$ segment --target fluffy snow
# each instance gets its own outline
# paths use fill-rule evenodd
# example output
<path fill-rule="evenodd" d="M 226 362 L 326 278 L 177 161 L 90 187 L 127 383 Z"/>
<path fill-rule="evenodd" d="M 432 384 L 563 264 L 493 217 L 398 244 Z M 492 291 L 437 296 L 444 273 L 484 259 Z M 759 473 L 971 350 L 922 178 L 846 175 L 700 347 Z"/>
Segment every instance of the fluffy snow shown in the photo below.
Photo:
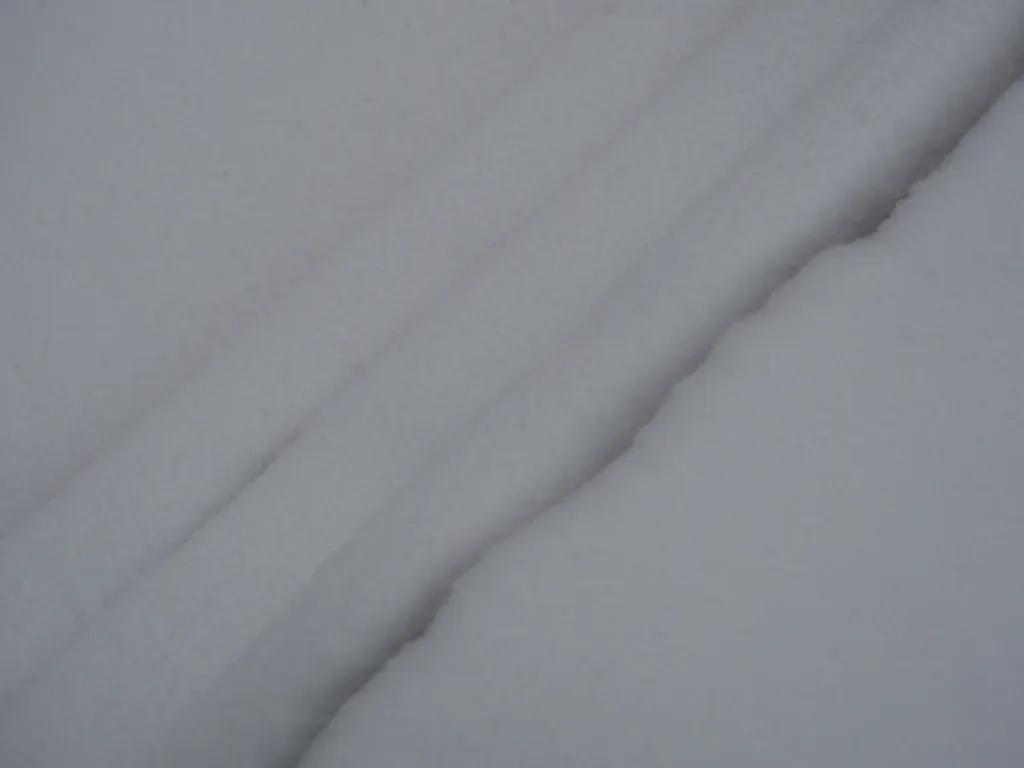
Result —
<path fill-rule="evenodd" d="M 0 25 L 0 97 L 15 117 L 1 127 L 0 333 L 4 430 L 0 437 L 0 764 L 16 766 L 275 766 L 312 764 L 587 764 L 836 761 L 913 764 L 937 754 L 936 733 L 953 746 L 934 760 L 995 766 L 1015 748 L 1009 728 L 1019 679 L 994 674 L 1019 638 L 1008 552 L 1024 543 L 1010 510 L 1021 452 L 1020 367 L 1009 335 L 1023 301 L 1011 252 L 1024 244 L 1011 210 L 1021 198 L 1020 94 L 971 128 L 1024 69 L 1024 4 L 1018 0 L 735 0 L 348 2 L 230 3 L 213 10 L 105 0 L 89 11 L 61 2 L 10 4 Z M 867 235 L 969 130 L 965 146 L 903 204 L 878 236 L 819 257 L 823 249 Z M 953 627 L 973 620 L 982 634 L 920 646 L 925 626 Z M 918 712 L 905 730 L 864 715 L 882 683 L 893 688 L 875 714 Z M 964 604 L 1000 572 L 1008 579 L 990 603 Z M 894 669 L 904 659 L 945 665 L 927 688 L 917 666 Z M 398 652 L 427 625 L 457 579 L 456 592 L 424 639 Z M 804 718 L 821 726 L 814 739 L 793 737 Z M 943 528 L 918 536 L 927 513 L 942 515 Z M 965 513 L 991 523 L 972 540 Z M 682 380 L 636 448 L 631 442 Z M 970 706 L 992 710 L 983 733 Z M 997 534 L 992 562 L 975 559 Z M 920 595 L 921 612 L 896 610 Z"/>
<path fill-rule="evenodd" d="M 728 332 L 699 371 L 684 380 L 631 450 L 579 492 L 497 546 L 463 577 L 425 637 L 407 648 L 345 706 L 303 766 L 491 765 L 1010 766 L 1024 761 L 1019 719 L 1024 709 L 1024 516 L 1024 363 L 1019 354 L 1019 329 L 1024 326 L 1024 220 L 1024 87 L 1018 87 L 874 238 L 823 254 L 773 297 L 766 308 Z"/>

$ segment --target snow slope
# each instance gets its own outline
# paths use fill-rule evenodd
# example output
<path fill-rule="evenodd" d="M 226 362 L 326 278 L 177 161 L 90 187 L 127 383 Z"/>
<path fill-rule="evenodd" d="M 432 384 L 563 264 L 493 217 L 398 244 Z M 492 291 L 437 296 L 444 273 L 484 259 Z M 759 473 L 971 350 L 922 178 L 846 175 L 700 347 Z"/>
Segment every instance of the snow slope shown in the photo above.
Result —
<path fill-rule="evenodd" d="M 1024 227 L 1018 206 L 1024 195 L 1024 87 L 1018 86 L 873 237 L 819 256 L 760 311 L 726 334 L 703 366 L 679 386 L 630 451 L 571 498 L 495 547 L 462 579 L 426 636 L 409 646 L 345 706 L 303 766 L 492 765 L 1010 766 L 1024 759 L 1019 723 L 1024 706 L 1024 521 L 1019 500 L 1024 496 L 1024 366 L 1018 332 L 1024 323 Z"/>
<path fill-rule="evenodd" d="M 49 292 L 80 269 L 97 283 L 67 289 L 86 319 L 80 343 L 4 330 L 14 358 L 38 348 L 37 362 L 12 368 L 10 454 L 11 524 L 0 535 L 0 763 L 7 765 L 293 765 L 335 712 L 431 617 L 454 579 L 505 533 L 544 514 L 623 451 L 679 378 L 695 368 L 720 334 L 823 248 L 870 232 L 914 181 L 941 159 L 1024 67 L 1024 4 L 1016 0 L 789 0 L 781 3 L 709 0 L 523 4 L 488 1 L 471 9 L 453 0 L 434 9 L 402 4 L 303 5 L 277 39 L 268 20 L 292 13 L 261 7 L 236 30 L 230 12 L 181 11 L 173 41 L 252 35 L 254 24 L 283 51 L 304 50 L 282 77 L 318 72 L 310 99 L 334 84 L 316 68 L 335 55 L 388 63 L 345 71 L 343 87 L 321 109 L 322 140 L 296 141 L 287 160 L 256 150 L 268 127 L 237 160 L 250 173 L 261 227 L 280 227 L 247 262 L 232 245 L 254 234 L 246 218 L 222 218 L 214 230 L 187 226 L 199 291 L 160 277 L 163 264 L 180 264 L 182 240 L 136 264 L 122 248 L 99 268 L 23 260 L 15 267 L 44 287 L 21 286 L 12 319 L 58 304 Z M 189 156 L 175 193 L 216 210 L 219 194 L 178 133 L 139 138 Z M 241 90 L 224 105 L 210 141 L 235 139 L 253 114 L 240 104 L 250 97 L 280 120 L 272 94 Z M 197 63 L 254 87 L 268 64 L 245 44 Z M 122 323 L 144 305 L 165 319 L 158 332 L 140 322 L 134 338 L 94 335 L 95 323 Z M 24 228 L 54 200 L 62 175 L 42 176 L 39 197 L 18 199 Z M 285 177 L 308 184 L 315 206 L 286 205 L 291 188 L 265 183 L 277 161 Z M 216 91 L 215 78 L 164 86 L 185 105 Z M 89 214 L 97 238 L 115 237 L 117 203 Z M 13 5 L 18 22 L 57 35 L 57 21 Z M 152 203 L 145 214 L 165 227 L 192 209 Z M 81 193 L 120 171 L 112 161 L 81 175 Z M 109 302 L 107 274 L 130 282 L 137 269 L 141 282 Z M 413 37 L 450 17 L 438 49 Z M 35 419 L 58 380 L 83 386 L 58 388 L 47 426 Z M 149 9 L 128 14 L 158 37 L 166 31 Z M 264 286 L 235 301 L 236 281 L 249 274 Z M 135 90 L 124 106 L 145 113 L 155 96 Z M 371 95 L 384 106 L 363 111 L 352 94 Z M 52 129 L 12 142 L 58 141 Z M 95 240 L 82 240 L 90 259 L 103 262 Z M 347 187 L 337 200 L 319 182 Z M 61 98 L 89 92 L 81 81 Z M 67 27 L 77 46 L 89 36 Z M 203 122 L 185 109 L 175 119 Z"/>

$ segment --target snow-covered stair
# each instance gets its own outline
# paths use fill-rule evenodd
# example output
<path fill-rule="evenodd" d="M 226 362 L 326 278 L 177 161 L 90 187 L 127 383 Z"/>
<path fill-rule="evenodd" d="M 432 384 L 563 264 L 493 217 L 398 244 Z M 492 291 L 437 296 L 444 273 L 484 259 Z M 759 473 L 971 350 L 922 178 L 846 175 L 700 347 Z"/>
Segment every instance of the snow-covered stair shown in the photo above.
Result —
<path fill-rule="evenodd" d="M 321 724 L 427 617 L 452 580 L 502 533 L 542 512 L 622 450 L 677 376 L 695 365 L 720 332 L 823 246 L 862 234 L 944 153 L 1020 70 L 1024 4 L 1007 0 L 791 0 L 777 4 L 651 0 L 603 7 L 476 128 L 223 356 L 203 369 L 59 497 L 0 542 L 0 684 L 10 694 L 0 710 L 0 749 L 17 765 L 280 765 L 296 759 Z"/>
<path fill-rule="evenodd" d="M 280 616 L 198 706 L 191 707 L 172 735 L 174 759 L 186 762 L 255 760 L 257 755 L 289 754 L 322 720 L 324 712 L 354 691 L 427 617 L 452 580 L 497 536 L 540 512 L 579 485 L 624 446 L 680 373 L 692 368 L 724 327 L 759 303 L 779 280 L 829 242 L 857 235 L 893 203 L 921 167 L 947 149 L 1019 68 L 1020 26 L 976 16 L 977 25 L 963 24 L 962 6 L 947 5 L 944 13 L 898 7 L 879 25 L 868 43 L 812 98 L 787 130 L 774 131 L 748 155 L 746 163 L 679 219 L 672 233 L 654 243 L 634 274 L 536 370 L 521 379 L 451 441 L 445 451 L 352 537 L 318 573 L 315 582 Z M 881 107 L 867 120 L 862 105 L 869 99 Z M 842 146 L 835 144 L 837 126 L 844 126 Z"/>
<path fill-rule="evenodd" d="M 825 765 L 1011 766 L 1024 756 L 1020 719 L 1024 693 L 1024 514 L 1024 366 L 1018 342 L 1024 319 L 1024 218 L 1024 85 L 1018 85 L 873 237 L 821 254 L 756 313 L 725 334 L 702 367 L 682 382 L 628 452 L 574 495 L 489 551 L 457 584 L 433 625 L 351 699 L 303 763 L 303 768 L 400 765 L 733 766 L 804 768 Z"/>
<path fill-rule="evenodd" d="M 295 436 L 313 409 L 407 331 L 441 309 L 483 263 L 498 260 L 505 242 L 546 212 L 563 187 L 596 162 L 609 165 L 602 150 L 654 98 L 675 67 L 728 18 L 730 4 L 707 0 L 683 4 L 662 0 L 645 0 L 599 14 L 569 39 L 468 137 L 288 297 L 285 302 L 224 355 L 209 364 L 83 474 L 65 492 L 0 542 L 0 614 L 8 618 L 0 627 L 0 694 L 17 686 L 38 662 L 60 645 L 149 564 L 179 544 L 252 480 Z M 644 223 L 619 216 L 635 233 Z M 529 299 L 525 284 L 511 308 Z M 407 404 L 415 408 L 423 401 L 407 397 Z"/>

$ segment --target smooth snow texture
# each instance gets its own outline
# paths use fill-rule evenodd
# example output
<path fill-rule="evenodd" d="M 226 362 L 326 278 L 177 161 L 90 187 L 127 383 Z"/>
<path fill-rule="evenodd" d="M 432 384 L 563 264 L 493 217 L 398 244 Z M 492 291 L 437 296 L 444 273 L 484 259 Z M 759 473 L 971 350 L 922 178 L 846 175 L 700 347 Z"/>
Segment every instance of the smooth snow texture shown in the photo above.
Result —
<path fill-rule="evenodd" d="M 411 645 L 346 706 L 303 764 L 307 768 L 334 766 L 622 765 L 671 766 L 1011 766 L 1024 760 L 1019 714 L 1024 710 L 1024 523 L 1019 502 L 1024 495 L 1024 364 L 1019 353 L 1019 329 L 1024 326 L 1024 225 L 1018 203 L 1024 196 L 1024 87 L 1018 87 L 874 238 L 816 259 L 757 314 L 729 333 L 695 375 L 685 380 L 629 453 L 565 503 L 500 544 L 464 577 L 424 638 Z"/>
<path fill-rule="evenodd" d="M 845 88 L 814 103 L 793 131 L 779 131 L 725 184 L 682 219 L 672 236 L 651 250 L 648 269 L 554 353 L 548 365 L 527 378 L 473 422 L 400 495 L 374 515 L 318 573 L 313 587 L 296 600 L 234 665 L 200 705 L 191 706 L 173 733 L 172 762 L 244 762 L 293 749 L 421 622 L 451 580 L 496 535 L 557 500 L 620 448 L 675 375 L 693 365 L 728 320 L 764 296 L 783 267 L 793 266 L 822 243 L 857 231 L 856 212 L 885 210 L 929 151 L 948 144 L 1006 82 L 1008 61 L 991 53 L 1015 51 L 1014 24 L 964 26 L 957 7 L 950 5 L 939 15 L 898 12 L 885 19 L 876 38 L 843 73 Z M 894 106 L 866 120 L 861 106 L 868 97 Z M 829 152 L 835 125 L 853 125 L 842 134 L 845 152 Z M 966 67 L 962 50 L 986 51 Z M 790 194 L 775 194 L 783 177 Z M 923 41 L 906 53 L 908 39 Z"/>
<path fill-rule="evenodd" d="M 6 367 L 0 381 L 0 533 L 62 488 L 92 457 L 209 356 L 260 307 L 324 256 L 436 154 L 455 140 L 553 45 L 603 5 L 586 0 L 472 0 L 359 2 L 355 0 L 234 0 L 196 7 L 145 0 L 62 1 L 47 3 L 5 2 L 0 13 L 0 207 L 0 351 Z"/>
<path fill-rule="evenodd" d="M 86 635 L 10 705 L 34 707 L 51 679 L 59 680 L 61 707 L 76 708 L 77 675 L 95 676 L 100 668 L 111 706 L 95 707 L 98 688 L 81 700 L 94 724 L 72 737 L 75 759 L 114 759 L 105 749 L 129 750 L 133 741 L 144 745 L 178 716 L 310 579 L 316 566 L 328 556 L 432 454 L 434 445 L 549 345 L 558 328 L 571 327 L 588 295 L 596 298 L 608 284 L 599 255 L 612 267 L 633 255 L 657 227 L 657 213 L 665 228 L 694 195 L 729 166 L 698 163 L 695 158 L 716 158 L 715 148 L 734 124 L 739 142 L 750 141 L 749 112 L 718 121 L 715 105 L 728 95 L 738 105 L 766 105 L 765 116 L 784 115 L 829 62 L 837 62 L 872 22 L 878 20 L 885 3 L 858 5 L 803 0 L 778 8 L 762 8 L 737 23 L 683 81 L 689 86 L 673 90 L 672 109 L 637 127 L 641 134 L 581 183 L 582 192 L 570 197 L 563 216 L 545 216 L 522 250 L 493 259 L 495 273 L 484 271 L 439 315 L 439 323 L 422 325 L 409 341 L 343 389 L 335 403 L 250 488 L 87 628 Z M 159 685 L 136 670 L 160 665 L 168 672 Z M 721 160 L 734 160 L 745 148 L 741 143 Z M 838 177 L 834 182 L 840 196 L 850 180 Z M 70 678 L 57 670 L 76 669 Z M 698 116 L 691 129 L 687 117 Z"/>
<path fill-rule="evenodd" d="M 116 381 L 124 400 L 114 410 L 131 426 L 90 464 L 68 463 L 77 478 L 0 540 L 0 764 L 18 766 L 291 765 L 345 701 L 429 620 L 453 580 L 510 530 L 528 523 L 574 492 L 625 448 L 679 379 L 694 369 L 718 337 L 823 247 L 871 232 L 915 179 L 938 161 L 1019 73 L 1024 62 L 1024 3 L 1016 0 L 832 0 L 553 3 L 412 5 L 346 2 L 354 27 L 383 31 L 369 48 L 390 61 L 374 72 L 333 70 L 343 92 L 412 99 L 410 125 L 377 126 L 408 138 L 389 182 L 348 190 L 323 249 L 281 248 L 252 275 L 276 300 L 255 322 L 227 289 L 221 302 L 172 307 L 175 283 L 138 284 L 129 301 L 159 309 L 170 324 L 158 338 L 139 326 L 146 354 L 133 362 L 123 338 L 110 338 L 111 370 L 66 368 L 69 385 L 82 372 L 81 401 L 55 400 L 54 420 L 16 461 L 66 430 L 70 442 L 43 474 L 55 481 L 76 440 L 106 446 L 97 387 L 132 366 L 163 374 L 164 400 L 147 383 Z M 390 77 L 402 68 L 405 23 L 417 34 L 452 13 L 448 42 L 471 35 L 466 61 L 480 55 L 502 21 L 515 20 L 504 44 L 480 70 L 413 93 Z M 380 159 L 354 152 L 379 146 L 341 135 L 297 147 L 288 162 L 253 150 L 237 159 L 258 178 L 273 163 L 302 177 L 315 152 L 352 148 L 324 162 L 325 179 L 347 162 L 354 174 L 333 182 L 356 187 Z M 319 39 L 326 59 L 340 21 L 325 6 L 280 40 L 283 51 Z M 214 293 L 248 268 L 225 249 L 190 273 Z M 230 11 L 210 30 L 202 13 L 164 11 L 186 39 L 228 33 Z M 218 333 L 199 332 L 206 306 L 248 326 L 229 348 Z M 302 236 L 321 237 L 322 190 L 311 185 L 318 204 L 306 214 L 283 204 L 281 239 L 293 214 L 310 225 Z M 93 322 L 125 308 L 115 301 L 100 312 L 87 286 L 70 292 Z M 265 62 L 256 49 L 224 49 L 226 72 Z M 220 220 L 216 233 L 244 240 L 245 217 Z M 187 377 L 184 352 L 221 350 Z M 260 6 L 247 26 L 290 14 Z M 97 429 L 60 425 L 66 407 Z M 240 127 L 248 111 L 206 110 Z M 14 376 L 46 380 L 55 371 L 31 366 Z M 417 40 L 411 55 L 434 60 L 430 42 Z M 360 107 L 354 126 L 388 118 Z M 19 312 L 36 299 L 49 303 L 48 289 L 22 296 Z M 194 226 L 180 234 L 199 241 L 211 232 Z M 110 268 L 128 281 L 141 266 Z M 465 93 L 464 111 L 441 107 Z M 324 126 L 343 126 L 346 119 L 331 111 Z M 155 248 L 152 267 L 175 259 Z M 83 170 L 82 189 L 103 178 Z M 138 90 L 125 104 L 150 104 Z M 446 50 L 438 67 L 463 56 Z"/>
<path fill-rule="evenodd" d="M 599 15 L 571 39 L 449 156 L 301 286 L 280 310 L 252 328 L 244 340 L 193 379 L 54 501 L 0 542 L 0 614 L 10 618 L 0 630 L 0 692 L 11 689 L 153 559 L 175 546 L 244 486 L 296 434 L 309 411 L 375 356 L 390 354 L 381 349 L 406 325 L 443 310 L 428 305 L 459 303 L 450 285 L 481 262 L 511 260 L 501 268 L 521 285 L 510 297 L 513 310 L 530 300 L 531 267 L 564 253 L 578 262 L 587 255 L 586 243 L 569 246 L 585 229 L 580 216 L 557 218 L 549 210 L 588 209 L 579 202 L 548 203 L 559 189 L 596 161 L 602 169 L 586 184 L 591 194 L 609 187 L 617 168 L 648 149 L 638 140 L 608 157 L 598 151 L 645 109 L 690 50 L 722 24 L 730 5 L 714 0 L 687 3 L 647 0 Z M 557 222 L 510 254 L 496 245 L 520 232 L 541 213 Z M 693 170 L 705 173 L 694 181 L 684 174 L 684 189 L 692 189 L 743 146 L 726 142 Z M 640 174 L 631 186 L 615 186 L 610 213 L 641 183 L 651 187 L 679 168 L 669 164 L 654 178 Z M 458 361 L 467 339 L 458 337 L 447 358 L 434 365 L 452 365 L 444 385 L 453 389 L 468 369 Z M 645 222 L 619 212 L 599 234 L 645 232 Z M 570 282 L 581 270 L 579 265 L 556 284 L 585 300 L 598 289 Z M 751 117 L 785 102 L 785 90 L 751 106 Z M 494 335 L 493 324 L 483 324 L 478 314 L 461 323 L 462 336 L 481 325 Z M 608 276 L 591 262 L 583 274 L 598 287 Z M 756 120 L 737 128 L 737 142 L 756 135 Z M 492 275 L 486 302 L 502 292 L 501 275 Z M 544 336 L 552 321 L 538 317 L 534 336 Z M 414 391 L 404 404 L 417 408 L 425 403 Z M 506 324 L 534 318 L 513 312 Z M 373 396 L 391 410 L 394 398 Z M 515 262 L 529 250 L 530 265 Z"/>

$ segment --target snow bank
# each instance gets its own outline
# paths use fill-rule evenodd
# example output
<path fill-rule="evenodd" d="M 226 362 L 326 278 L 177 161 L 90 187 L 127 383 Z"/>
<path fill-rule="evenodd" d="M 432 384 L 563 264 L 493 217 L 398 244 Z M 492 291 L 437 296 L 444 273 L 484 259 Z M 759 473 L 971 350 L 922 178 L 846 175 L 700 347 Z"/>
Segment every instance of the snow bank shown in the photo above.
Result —
<path fill-rule="evenodd" d="M 520 765 L 994 766 L 1019 764 L 1024 755 L 1018 720 L 1024 704 L 1023 518 L 1024 378 L 1018 331 L 1024 324 L 1024 226 L 1018 210 L 1024 191 L 1024 88 L 1018 86 L 874 238 L 820 256 L 756 314 L 729 333 L 698 372 L 684 381 L 629 452 L 573 497 L 495 547 L 464 577 L 424 638 L 409 646 L 344 707 L 303 766 Z"/>

